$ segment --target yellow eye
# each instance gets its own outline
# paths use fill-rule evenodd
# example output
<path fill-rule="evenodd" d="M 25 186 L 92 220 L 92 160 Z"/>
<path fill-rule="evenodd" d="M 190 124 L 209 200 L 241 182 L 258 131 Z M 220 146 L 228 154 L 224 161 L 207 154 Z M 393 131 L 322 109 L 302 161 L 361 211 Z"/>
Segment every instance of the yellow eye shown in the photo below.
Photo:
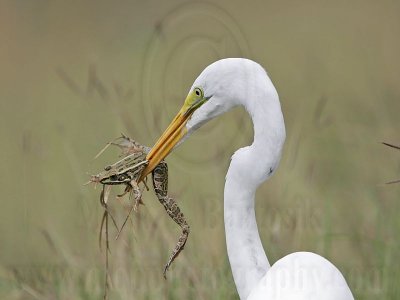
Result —
<path fill-rule="evenodd" d="M 201 88 L 196 87 L 194 90 L 195 95 L 198 97 L 203 97 L 203 90 L 202 92 Z"/>
<path fill-rule="evenodd" d="M 204 97 L 204 93 L 202 88 L 200 87 L 195 87 L 188 95 L 182 108 L 183 113 L 187 113 L 196 109 L 209 99 L 209 97 L 207 98 Z"/>

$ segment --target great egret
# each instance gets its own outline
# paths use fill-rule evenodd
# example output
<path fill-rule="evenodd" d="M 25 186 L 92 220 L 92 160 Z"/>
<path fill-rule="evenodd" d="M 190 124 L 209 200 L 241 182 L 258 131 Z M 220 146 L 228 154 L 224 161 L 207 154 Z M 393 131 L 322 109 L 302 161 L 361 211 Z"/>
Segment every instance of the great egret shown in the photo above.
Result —
<path fill-rule="evenodd" d="M 257 187 L 273 174 L 278 165 L 286 135 L 284 121 L 278 95 L 265 70 L 257 62 L 240 58 L 229 58 L 217 61 L 206 67 L 193 84 L 181 109 L 147 156 L 149 163 L 142 175 L 144 177 L 179 144 L 204 123 L 238 105 L 242 105 L 248 112 L 253 122 L 254 130 L 254 140 L 251 145 L 237 150 L 232 157 L 226 179 L 224 194 L 224 216 L 227 250 L 235 284 L 241 299 L 266 299 L 343 300 L 354 299 L 344 278 L 338 269 L 326 259 L 316 254 L 308 252 L 298 252 L 287 255 L 271 266 L 262 247 L 255 218 L 254 201 Z"/>

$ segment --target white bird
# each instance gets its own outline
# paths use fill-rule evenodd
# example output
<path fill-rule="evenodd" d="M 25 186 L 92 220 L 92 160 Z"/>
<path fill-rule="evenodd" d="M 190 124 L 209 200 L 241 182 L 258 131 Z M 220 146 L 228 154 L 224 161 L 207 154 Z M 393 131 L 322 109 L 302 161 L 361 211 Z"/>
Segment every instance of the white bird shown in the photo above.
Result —
<path fill-rule="evenodd" d="M 237 150 L 232 157 L 226 179 L 224 194 L 224 216 L 227 250 L 233 276 L 240 299 L 309 300 L 346 300 L 354 298 L 342 274 L 331 262 L 316 254 L 308 252 L 295 252 L 280 259 L 271 266 L 261 243 L 255 216 L 255 194 L 258 186 L 271 176 L 278 166 L 286 134 L 284 120 L 277 92 L 266 72 L 258 63 L 247 59 L 237 58 L 230 58 L 217 61 L 205 68 L 192 85 L 182 108 L 147 156 L 149 163 L 142 176 L 146 175 L 179 144 L 203 124 L 234 107 L 240 105 L 244 107 L 251 117 L 254 127 L 254 139 L 251 145 Z"/>

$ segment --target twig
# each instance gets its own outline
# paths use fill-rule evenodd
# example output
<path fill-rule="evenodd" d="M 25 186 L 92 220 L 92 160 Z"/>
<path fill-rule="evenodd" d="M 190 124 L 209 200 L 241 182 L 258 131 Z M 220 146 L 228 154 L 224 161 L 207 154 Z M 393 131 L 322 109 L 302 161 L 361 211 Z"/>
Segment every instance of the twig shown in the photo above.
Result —
<path fill-rule="evenodd" d="M 382 144 L 383 144 L 390 147 L 400 150 L 400 146 L 393 145 L 385 142 L 382 142 Z"/>

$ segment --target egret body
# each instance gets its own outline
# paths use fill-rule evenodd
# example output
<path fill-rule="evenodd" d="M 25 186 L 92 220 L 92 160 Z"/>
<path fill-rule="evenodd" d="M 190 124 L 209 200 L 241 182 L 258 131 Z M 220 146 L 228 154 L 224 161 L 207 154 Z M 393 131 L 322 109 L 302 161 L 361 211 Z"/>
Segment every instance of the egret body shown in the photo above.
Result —
<path fill-rule="evenodd" d="M 142 176 L 145 176 L 180 143 L 188 137 L 203 124 L 234 107 L 240 105 L 244 107 L 251 117 L 254 127 L 254 139 L 251 145 L 237 150 L 232 157 L 226 179 L 224 194 L 224 218 L 227 250 L 234 280 L 240 299 L 291 300 L 348 300 L 354 298 L 344 278 L 338 269 L 326 259 L 316 254 L 308 252 L 296 252 L 283 257 L 271 266 L 261 243 L 255 216 L 255 194 L 258 187 L 274 173 L 279 163 L 286 135 L 284 120 L 277 92 L 264 69 L 257 62 L 240 58 L 230 58 L 217 61 L 204 69 L 192 85 L 182 108 L 147 156 L 149 163 Z"/>

